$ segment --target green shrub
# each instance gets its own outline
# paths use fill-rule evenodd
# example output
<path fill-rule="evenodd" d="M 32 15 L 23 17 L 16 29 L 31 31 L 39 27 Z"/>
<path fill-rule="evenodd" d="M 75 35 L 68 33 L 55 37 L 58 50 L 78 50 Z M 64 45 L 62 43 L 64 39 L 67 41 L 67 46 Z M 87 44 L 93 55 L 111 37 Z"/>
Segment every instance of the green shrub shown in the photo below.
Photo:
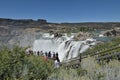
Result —
<path fill-rule="evenodd" d="M 13 49 L 9 49 L 5 47 L 4 48 L 0 50 L 0 80 L 8 79 L 9 80 L 16 80 L 14 79 L 23 80 L 27 80 L 40 79 L 44 80 L 45 79 L 49 76 L 53 69 L 52 62 L 53 61 L 49 61 L 45 62 L 43 58 L 39 56 L 26 56 L 25 52 L 25 48 L 21 48 L 17 46 L 16 45 Z"/>

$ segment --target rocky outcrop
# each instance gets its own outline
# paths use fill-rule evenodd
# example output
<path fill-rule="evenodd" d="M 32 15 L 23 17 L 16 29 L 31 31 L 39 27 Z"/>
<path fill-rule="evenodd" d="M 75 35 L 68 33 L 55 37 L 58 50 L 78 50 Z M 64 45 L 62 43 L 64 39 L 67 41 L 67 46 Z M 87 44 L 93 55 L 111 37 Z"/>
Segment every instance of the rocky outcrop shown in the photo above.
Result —
<path fill-rule="evenodd" d="M 38 19 L 37 21 L 42 24 L 47 24 L 47 20 L 42 19 Z"/>
<path fill-rule="evenodd" d="M 74 37 L 75 39 L 80 40 L 84 40 L 89 38 L 93 35 L 87 32 L 78 32 Z"/>
<path fill-rule="evenodd" d="M 108 36 L 120 36 L 120 28 L 115 28 L 110 30 L 104 31 L 102 33 L 103 35 Z"/>

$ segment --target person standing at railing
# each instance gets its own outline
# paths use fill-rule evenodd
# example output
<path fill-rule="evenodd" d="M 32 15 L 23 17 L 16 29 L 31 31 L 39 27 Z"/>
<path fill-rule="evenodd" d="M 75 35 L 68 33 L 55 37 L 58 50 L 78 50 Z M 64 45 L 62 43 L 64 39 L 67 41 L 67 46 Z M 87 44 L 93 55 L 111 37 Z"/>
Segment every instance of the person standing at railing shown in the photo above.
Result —
<path fill-rule="evenodd" d="M 81 54 L 80 52 L 80 57 L 79 61 L 81 62 Z"/>
<path fill-rule="evenodd" d="M 48 61 L 48 56 L 46 51 L 44 55 L 44 60 L 47 61 Z"/>
<path fill-rule="evenodd" d="M 60 62 L 58 61 L 60 61 L 57 57 L 54 61 L 54 68 L 59 68 L 60 66 Z"/>
<path fill-rule="evenodd" d="M 55 60 L 56 56 L 54 51 L 53 54 L 53 60 Z"/>
<path fill-rule="evenodd" d="M 51 51 L 48 52 L 48 57 L 51 58 Z"/>
<path fill-rule="evenodd" d="M 37 50 L 37 56 L 41 55 L 40 54 L 39 50 L 38 52 Z"/>
<path fill-rule="evenodd" d="M 58 54 L 57 52 L 55 57 L 54 64 L 54 68 L 59 68 L 60 66 L 60 61 L 58 55 Z"/>

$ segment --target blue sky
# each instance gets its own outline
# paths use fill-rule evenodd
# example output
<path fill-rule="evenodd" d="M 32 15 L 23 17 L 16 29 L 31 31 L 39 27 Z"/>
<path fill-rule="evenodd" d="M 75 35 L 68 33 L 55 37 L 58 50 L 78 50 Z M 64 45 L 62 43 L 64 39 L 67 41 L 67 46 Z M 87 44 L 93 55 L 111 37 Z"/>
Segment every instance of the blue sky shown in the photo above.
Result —
<path fill-rule="evenodd" d="M 45 19 L 49 22 L 119 22 L 120 20 L 120 0 L 0 0 L 0 18 L 4 18 L 21 19 L 35 19 L 33 20 L 40 19 Z"/>

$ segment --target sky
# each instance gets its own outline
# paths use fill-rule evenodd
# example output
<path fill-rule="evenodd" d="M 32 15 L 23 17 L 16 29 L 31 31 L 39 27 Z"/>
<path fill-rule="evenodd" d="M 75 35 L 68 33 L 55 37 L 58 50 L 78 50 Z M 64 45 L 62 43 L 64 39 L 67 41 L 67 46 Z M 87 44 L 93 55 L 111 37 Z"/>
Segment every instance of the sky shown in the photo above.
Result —
<path fill-rule="evenodd" d="M 120 0 L 0 0 L 0 18 L 4 18 L 21 19 L 31 19 L 35 20 L 40 19 L 45 19 L 49 22 L 59 22 L 57 23 L 66 22 L 74 22 L 72 23 L 79 22 L 120 22 Z"/>

